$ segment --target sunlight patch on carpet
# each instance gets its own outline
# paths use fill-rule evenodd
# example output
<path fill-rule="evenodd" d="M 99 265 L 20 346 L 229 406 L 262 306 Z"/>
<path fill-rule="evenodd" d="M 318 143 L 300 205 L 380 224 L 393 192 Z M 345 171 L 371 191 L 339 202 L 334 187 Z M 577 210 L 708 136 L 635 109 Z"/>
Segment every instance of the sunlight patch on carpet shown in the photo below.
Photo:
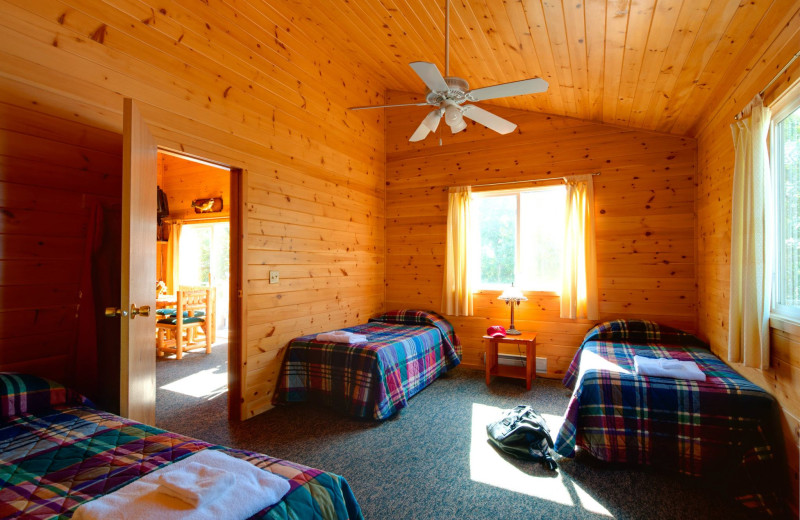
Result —
<path fill-rule="evenodd" d="M 203 398 L 210 400 L 225 394 L 227 391 L 227 380 L 228 376 L 227 372 L 220 367 L 217 367 L 201 371 L 160 387 L 161 389 L 170 391 L 197 398 Z"/>
<path fill-rule="evenodd" d="M 561 472 L 551 472 L 538 464 L 534 466 L 513 460 L 507 460 L 488 441 L 486 425 L 502 416 L 502 408 L 473 403 L 470 458 L 470 476 L 471 480 L 511 491 L 566 505 L 585 509 L 594 513 L 611 517 L 612 515 L 585 491 L 572 481 L 568 481 Z M 554 436 L 564 419 L 557 416 L 542 414 Z"/>

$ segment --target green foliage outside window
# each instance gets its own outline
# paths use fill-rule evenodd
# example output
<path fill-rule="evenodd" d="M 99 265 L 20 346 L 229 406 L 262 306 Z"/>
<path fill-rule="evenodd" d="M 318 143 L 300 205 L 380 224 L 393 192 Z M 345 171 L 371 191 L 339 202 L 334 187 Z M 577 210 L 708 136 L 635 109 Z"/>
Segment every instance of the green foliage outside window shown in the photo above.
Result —
<path fill-rule="evenodd" d="M 777 124 L 778 152 L 778 167 L 783 181 L 779 191 L 781 210 L 778 225 L 779 233 L 779 259 L 782 271 L 779 275 L 779 292 L 782 296 L 782 304 L 789 306 L 800 306 L 800 108 Z"/>

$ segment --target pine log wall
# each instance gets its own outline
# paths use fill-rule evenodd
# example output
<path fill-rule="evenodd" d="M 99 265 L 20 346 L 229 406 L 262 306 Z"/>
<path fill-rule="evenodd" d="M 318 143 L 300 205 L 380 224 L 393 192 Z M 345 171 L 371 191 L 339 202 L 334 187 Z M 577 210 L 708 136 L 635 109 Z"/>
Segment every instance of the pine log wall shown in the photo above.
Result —
<path fill-rule="evenodd" d="M 158 184 L 167 196 L 170 213 L 170 218 L 184 220 L 215 218 L 228 218 L 230 214 L 230 180 L 231 172 L 208 165 L 176 157 L 171 155 L 160 153 L 158 157 L 159 170 L 158 175 Z M 222 198 L 223 206 L 221 212 L 207 213 L 196 213 L 191 205 L 194 199 L 215 198 Z"/>
<path fill-rule="evenodd" d="M 771 27 L 772 32 L 761 45 L 755 45 L 742 62 L 740 77 L 724 82 L 729 88 L 714 97 L 718 102 L 706 108 L 706 117 L 698 137 L 697 232 L 698 240 L 698 326 L 700 335 L 709 342 L 713 351 L 723 359 L 727 359 L 730 268 L 732 179 L 734 160 L 733 141 L 730 126 L 734 121 L 734 117 L 758 92 L 762 90 L 800 48 L 800 12 L 787 12 L 784 22 Z M 791 503 L 796 518 L 798 513 L 800 446 L 800 326 L 772 320 L 771 335 L 771 367 L 763 371 L 731 363 L 744 376 L 769 391 L 777 398 L 782 410 L 782 425 L 792 493 Z M 800 77 L 800 63 L 795 62 L 764 95 L 767 106 Z"/>
<path fill-rule="evenodd" d="M 346 106 L 383 102 L 383 97 L 348 55 L 320 32 L 311 20 L 295 17 L 289 3 L 199 2 L 194 0 L 158 1 L 11 0 L 0 3 L 0 95 L 5 102 L 65 118 L 64 125 L 80 124 L 121 134 L 123 97 L 135 98 L 159 145 L 243 169 L 245 213 L 245 277 L 241 415 L 246 418 L 270 408 L 283 348 L 291 337 L 353 325 L 384 309 L 384 124 L 381 112 L 353 115 Z M 281 281 L 276 286 L 268 283 L 269 270 L 279 270 Z M 66 183 L 65 175 L 55 170 L 47 183 Z M 75 287 L 75 280 L 65 275 L 63 283 Z"/>
<path fill-rule="evenodd" d="M 600 319 L 624 317 L 645 318 L 689 330 L 696 329 L 694 202 L 696 143 L 694 139 L 491 106 L 493 112 L 518 124 L 517 131 L 504 137 L 471 122 L 465 131 L 454 136 L 443 122 L 438 133 L 417 144 L 407 140 L 425 115 L 427 109 L 387 111 L 386 308 L 419 307 L 440 311 L 441 303 L 448 187 L 600 172 L 594 180 L 600 311 Z M 553 293 L 526 293 L 529 299 L 516 309 L 517 329 L 537 332 L 537 357 L 547 357 L 547 377 L 562 377 L 591 322 L 559 318 L 559 297 Z M 475 294 L 475 316 L 451 318 L 464 347 L 464 365 L 482 368 L 485 345 L 481 338 L 490 324 L 508 325 L 509 311 L 495 290 Z M 401 103 L 417 100 L 415 95 L 390 91 L 386 102 Z"/>
<path fill-rule="evenodd" d="M 76 363 L 91 363 L 96 360 L 77 360 L 78 312 L 81 301 L 80 281 L 85 254 L 90 208 L 95 203 L 109 205 L 120 201 L 122 139 L 118 134 L 86 126 L 13 105 L 24 101 L 5 92 L 0 103 L 0 346 L 0 371 L 32 372 L 75 386 Z"/>

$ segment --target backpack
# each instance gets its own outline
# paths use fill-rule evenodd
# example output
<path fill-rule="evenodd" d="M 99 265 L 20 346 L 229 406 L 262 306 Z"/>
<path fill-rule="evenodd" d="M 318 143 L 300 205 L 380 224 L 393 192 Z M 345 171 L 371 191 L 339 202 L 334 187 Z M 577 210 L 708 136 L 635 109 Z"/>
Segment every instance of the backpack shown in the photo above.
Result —
<path fill-rule="evenodd" d="M 540 462 L 551 470 L 556 470 L 557 464 L 550 453 L 553 443 L 549 430 L 543 418 L 529 406 L 519 405 L 513 409 L 505 411 L 502 419 L 487 425 L 487 431 L 490 441 L 499 449 L 517 458 Z"/>

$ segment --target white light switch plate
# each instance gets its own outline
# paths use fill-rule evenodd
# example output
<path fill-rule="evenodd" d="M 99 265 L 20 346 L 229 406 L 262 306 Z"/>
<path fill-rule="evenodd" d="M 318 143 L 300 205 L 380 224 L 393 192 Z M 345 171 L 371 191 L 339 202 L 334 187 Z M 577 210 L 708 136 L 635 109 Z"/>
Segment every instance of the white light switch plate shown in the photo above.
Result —
<path fill-rule="evenodd" d="M 279 283 L 279 271 L 270 271 L 269 274 L 270 278 L 269 279 L 269 283 L 271 284 L 275 284 Z"/>

